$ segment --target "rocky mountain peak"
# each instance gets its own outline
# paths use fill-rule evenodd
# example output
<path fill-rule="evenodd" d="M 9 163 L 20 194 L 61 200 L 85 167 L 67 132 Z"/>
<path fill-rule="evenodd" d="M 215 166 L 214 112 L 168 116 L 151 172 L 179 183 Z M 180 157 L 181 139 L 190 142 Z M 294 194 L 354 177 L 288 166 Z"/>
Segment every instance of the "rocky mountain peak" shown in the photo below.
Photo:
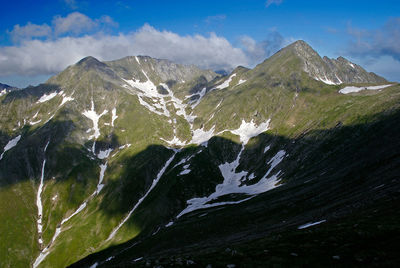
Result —
<path fill-rule="evenodd" d="M 299 40 L 290 45 L 285 49 L 292 51 L 301 59 L 303 70 L 309 74 L 311 78 L 330 85 L 335 85 L 347 83 L 383 83 L 387 80 L 373 73 L 368 72 L 362 68 L 341 56 L 336 59 L 331 59 L 326 56 L 322 58 L 312 47 L 302 40 Z"/>

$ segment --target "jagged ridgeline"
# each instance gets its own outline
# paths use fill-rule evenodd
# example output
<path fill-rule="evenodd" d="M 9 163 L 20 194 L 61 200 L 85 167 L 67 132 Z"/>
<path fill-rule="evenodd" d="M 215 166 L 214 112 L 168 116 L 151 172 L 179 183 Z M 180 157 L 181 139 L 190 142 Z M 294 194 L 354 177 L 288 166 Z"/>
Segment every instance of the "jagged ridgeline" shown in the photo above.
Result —
<path fill-rule="evenodd" d="M 119 60 L 102 62 L 92 57 L 85 58 L 38 86 L 17 90 L 0 86 L 0 267 L 126 266 L 183 265 L 214 266 L 307 265 L 318 264 L 329 265 L 395 264 L 398 259 L 395 243 L 398 239 L 400 153 L 400 86 L 365 70 L 341 57 L 335 59 L 321 58 L 306 42 L 298 41 L 281 50 L 252 69 L 238 67 L 225 77 L 212 71 L 143 56 L 127 57 Z"/>

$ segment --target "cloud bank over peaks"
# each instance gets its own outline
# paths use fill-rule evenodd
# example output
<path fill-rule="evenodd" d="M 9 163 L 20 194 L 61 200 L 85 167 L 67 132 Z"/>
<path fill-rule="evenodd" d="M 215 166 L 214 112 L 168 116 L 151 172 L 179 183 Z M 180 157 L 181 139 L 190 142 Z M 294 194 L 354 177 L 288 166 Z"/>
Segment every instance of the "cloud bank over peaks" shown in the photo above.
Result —
<path fill-rule="evenodd" d="M 247 36 L 243 37 L 240 41 L 241 47 L 235 47 L 225 38 L 214 33 L 206 35 L 195 34 L 183 36 L 167 30 L 159 30 L 147 24 L 136 30 L 128 33 L 110 34 L 102 30 L 103 26 L 116 26 L 115 22 L 108 16 L 103 16 L 97 19 L 92 19 L 78 12 L 73 12 L 65 17 L 55 16 L 50 26 L 45 24 L 37 25 L 30 23 L 24 26 L 15 25 L 10 34 L 17 41 L 15 45 L 0 47 L 0 76 L 23 75 L 45 75 L 54 74 L 85 57 L 90 55 L 102 60 L 112 60 L 133 55 L 146 55 L 156 58 L 168 59 L 181 64 L 194 64 L 202 68 L 216 70 L 225 70 L 229 71 L 240 65 L 251 67 L 258 63 L 283 44 L 283 38 L 277 33 L 270 35 L 265 41 L 259 43 Z"/>

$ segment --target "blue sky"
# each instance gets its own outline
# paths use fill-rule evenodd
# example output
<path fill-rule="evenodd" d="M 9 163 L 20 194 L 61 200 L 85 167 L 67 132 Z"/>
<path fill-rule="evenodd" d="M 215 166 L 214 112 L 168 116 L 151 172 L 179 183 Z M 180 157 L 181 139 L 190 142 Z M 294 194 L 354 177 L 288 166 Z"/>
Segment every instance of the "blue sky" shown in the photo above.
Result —
<path fill-rule="evenodd" d="M 91 1 L 65 0 L 39 1 L 3 1 L 0 19 L 0 82 L 22 87 L 41 82 L 83 57 L 91 55 L 103 60 L 110 60 L 129 55 L 144 54 L 160 58 L 167 58 L 175 62 L 198 65 L 205 68 L 230 70 L 238 65 L 252 67 L 263 60 L 278 49 L 298 39 L 302 39 L 309 43 L 322 56 L 337 57 L 341 55 L 393 81 L 400 81 L 400 3 L 396 1 L 298 1 L 294 0 L 204 1 Z"/>

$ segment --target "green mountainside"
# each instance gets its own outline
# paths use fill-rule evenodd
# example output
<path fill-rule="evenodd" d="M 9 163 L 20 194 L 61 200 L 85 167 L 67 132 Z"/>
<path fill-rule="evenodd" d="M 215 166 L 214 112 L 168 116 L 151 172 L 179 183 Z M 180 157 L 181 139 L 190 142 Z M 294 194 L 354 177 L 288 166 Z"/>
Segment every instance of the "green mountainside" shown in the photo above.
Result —
<path fill-rule="evenodd" d="M 184 265 L 222 267 L 229 265 L 256 267 L 260 266 L 347 265 L 395 265 L 399 261 L 394 241 L 400 238 L 398 225 L 400 153 L 400 86 L 365 70 L 341 57 L 334 59 L 322 58 L 304 41 L 298 41 L 281 50 L 252 69 L 238 67 L 225 77 L 211 71 L 142 56 L 128 57 L 116 61 L 101 62 L 92 57 L 85 58 L 40 85 L 0 95 L 0 239 L 0 267 L 75 267 L 168 266 Z"/>

